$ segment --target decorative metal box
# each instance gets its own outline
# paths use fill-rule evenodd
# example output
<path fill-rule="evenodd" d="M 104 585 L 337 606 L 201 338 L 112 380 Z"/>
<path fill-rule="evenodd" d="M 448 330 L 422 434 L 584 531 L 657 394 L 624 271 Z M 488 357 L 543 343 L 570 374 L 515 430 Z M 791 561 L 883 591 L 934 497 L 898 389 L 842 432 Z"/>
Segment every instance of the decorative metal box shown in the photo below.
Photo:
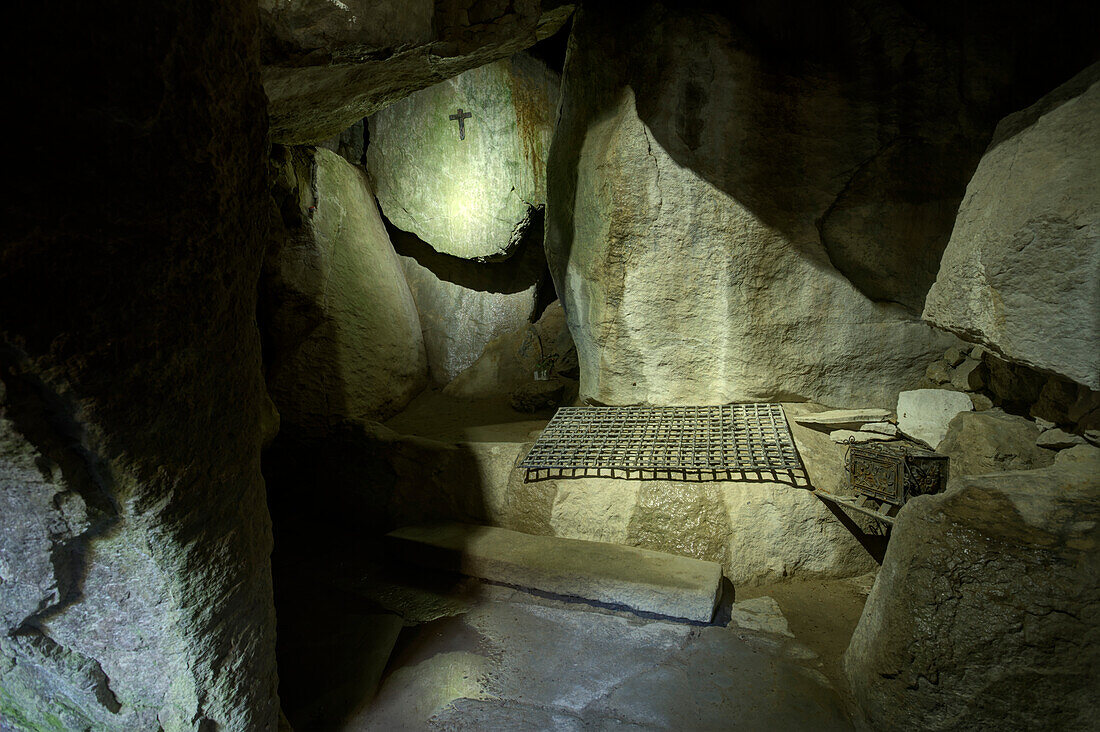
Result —
<path fill-rule="evenodd" d="M 865 497 L 900 507 L 909 499 L 917 495 L 938 493 L 945 488 L 949 473 L 949 457 L 910 444 L 900 443 L 873 443 L 864 445 L 853 444 L 849 446 L 845 461 L 851 487 Z"/>

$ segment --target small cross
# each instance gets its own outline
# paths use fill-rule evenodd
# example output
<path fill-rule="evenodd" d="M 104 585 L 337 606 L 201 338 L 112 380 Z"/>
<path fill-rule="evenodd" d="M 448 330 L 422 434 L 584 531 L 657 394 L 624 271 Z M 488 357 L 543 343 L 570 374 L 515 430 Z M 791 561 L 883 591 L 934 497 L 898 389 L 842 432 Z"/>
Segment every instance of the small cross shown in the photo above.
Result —
<path fill-rule="evenodd" d="M 465 134 L 464 120 L 472 117 L 472 114 L 464 111 L 461 107 L 457 109 L 457 114 L 453 114 L 449 115 L 449 119 L 458 122 L 459 138 L 460 140 L 464 140 Z"/>

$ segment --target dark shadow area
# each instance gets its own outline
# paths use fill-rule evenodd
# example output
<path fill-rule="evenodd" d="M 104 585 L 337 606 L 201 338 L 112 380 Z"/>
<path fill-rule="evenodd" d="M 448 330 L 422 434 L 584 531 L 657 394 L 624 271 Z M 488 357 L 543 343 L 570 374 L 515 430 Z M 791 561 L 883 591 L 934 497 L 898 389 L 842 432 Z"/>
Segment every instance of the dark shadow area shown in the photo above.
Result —
<path fill-rule="evenodd" d="M 470 289 L 485 292 L 509 294 L 523 291 L 542 280 L 547 270 L 543 244 L 543 208 L 532 209 L 531 221 L 522 238 L 506 259 L 483 261 L 462 258 L 439 252 L 414 234 L 397 228 L 383 214 L 383 220 L 395 250 L 400 256 L 413 258 L 421 266 L 429 270 L 439 279 Z"/>
<path fill-rule="evenodd" d="M 272 563 L 278 630 L 277 654 L 280 672 L 279 691 L 287 716 L 296 729 L 335 730 L 349 716 L 369 703 L 402 623 L 392 607 L 371 598 L 370 585 L 379 572 L 392 571 L 397 561 L 383 535 L 398 526 L 448 520 L 484 523 L 485 512 L 480 475 L 474 456 L 461 447 L 418 438 L 405 438 L 383 428 L 348 422 L 320 431 L 285 425 L 263 456 L 263 473 L 267 484 L 274 539 Z M 459 592 L 462 577 L 445 578 L 443 586 L 436 575 L 428 575 L 437 593 Z"/>
<path fill-rule="evenodd" d="M 917 314 L 935 276 L 966 186 L 999 121 L 1064 82 L 1096 58 L 1100 7 L 1093 3 L 1064 3 L 1037 14 L 1032 3 L 949 2 L 860 4 L 843 1 L 777 3 L 761 0 L 732 4 L 695 0 L 665 4 L 651 0 L 625 8 L 614 2 L 585 6 L 575 21 L 562 89 L 566 100 L 550 159 L 552 271 L 560 280 L 572 246 L 572 220 L 580 150 L 589 129 L 612 113 L 625 88 L 632 89 L 638 116 L 661 148 L 676 161 L 746 207 L 767 225 L 778 230 L 811 261 L 826 259 L 871 299 L 895 301 Z"/>
<path fill-rule="evenodd" d="M 571 17 L 562 26 L 559 30 L 552 35 L 540 41 L 525 51 L 529 55 L 543 62 L 556 73 L 561 74 L 564 68 L 567 52 L 568 41 L 573 22 Z"/>
<path fill-rule="evenodd" d="M 815 493 L 818 499 L 853 536 L 875 561 L 881 565 L 885 554 L 889 537 L 888 530 L 880 534 L 867 532 L 843 510 L 834 503 L 823 498 Z"/>

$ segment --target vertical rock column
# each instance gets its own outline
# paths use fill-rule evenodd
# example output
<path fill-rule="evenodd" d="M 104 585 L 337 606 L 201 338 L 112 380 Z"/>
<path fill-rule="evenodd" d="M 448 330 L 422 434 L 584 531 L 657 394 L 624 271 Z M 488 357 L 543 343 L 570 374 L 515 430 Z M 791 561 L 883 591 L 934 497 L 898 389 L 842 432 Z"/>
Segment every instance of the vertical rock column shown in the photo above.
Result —
<path fill-rule="evenodd" d="M 257 21 L 254 3 L 185 1 L 178 3 L 122 3 L 100 6 L 35 7 L 22 18 L 17 60 L 9 64 L 10 99 L 19 100 L 8 161 L 16 171 L 3 195 L 4 236 L 0 247 L 0 720 L 34 729 L 275 729 L 277 712 L 269 522 L 259 464 L 264 393 L 255 313 L 256 289 L 267 226 L 266 115 L 255 44 Z"/>

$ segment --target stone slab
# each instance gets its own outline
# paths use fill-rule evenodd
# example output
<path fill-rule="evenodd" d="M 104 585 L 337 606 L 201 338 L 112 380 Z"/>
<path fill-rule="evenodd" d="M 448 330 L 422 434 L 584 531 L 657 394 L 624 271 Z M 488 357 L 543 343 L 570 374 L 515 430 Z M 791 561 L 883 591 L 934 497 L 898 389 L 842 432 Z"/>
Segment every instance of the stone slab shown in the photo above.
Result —
<path fill-rule="evenodd" d="M 793 417 L 795 421 L 807 426 L 835 429 L 847 429 L 852 430 L 859 429 L 862 425 L 870 423 L 885 422 L 889 417 L 889 411 L 882 409 L 874 408 L 870 409 L 847 409 L 826 411 Z"/>
<path fill-rule="evenodd" d="M 643 549 L 599 542 L 531 535 L 505 529 L 456 523 L 405 527 L 390 533 L 387 538 L 403 558 L 418 564 L 453 570 L 492 581 L 595 601 L 624 605 L 635 610 L 702 622 L 710 622 L 719 592 L 722 567 L 717 563 Z"/>

